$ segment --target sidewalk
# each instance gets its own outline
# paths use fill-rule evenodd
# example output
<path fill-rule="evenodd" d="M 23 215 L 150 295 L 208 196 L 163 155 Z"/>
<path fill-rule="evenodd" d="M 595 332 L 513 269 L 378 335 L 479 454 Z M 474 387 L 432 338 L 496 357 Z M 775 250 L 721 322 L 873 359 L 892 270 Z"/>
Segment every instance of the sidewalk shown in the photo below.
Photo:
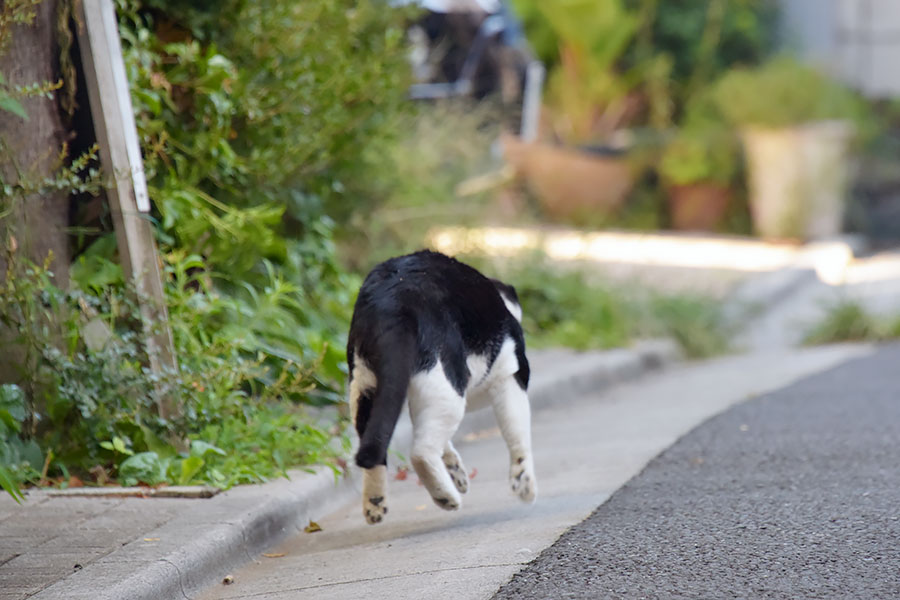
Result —
<path fill-rule="evenodd" d="M 294 472 L 290 481 L 282 479 L 258 486 L 241 486 L 207 499 L 77 496 L 50 490 L 30 491 L 21 507 L 4 494 L 0 496 L 0 600 L 37 599 L 131 600 L 181 598 L 220 579 L 227 571 L 258 557 L 265 548 L 358 497 L 358 482 L 351 478 L 336 482 L 332 471 L 322 468 L 313 473 Z M 646 342 L 633 349 L 579 354 L 562 350 L 533 353 L 532 402 L 537 410 L 572 396 L 634 378 L 676 360 L 678 352 L 672 342 Z M 468 415 L 461 428 L 460 435 L 494 426 L 490 410 Z M 399 424 L 394 445 L 407 453 L 410 431 L 407 419 Z M 77 495 L 105 490 L 74 490 Z"/>
<path fill-rule="evenodd" d="M 459 511 L 447 512 L 436 508 L 412 474 L 405 479 L 390 478 L 386 501 L 390 509 L 384 522 L 372 527 L 364 522 L 359 497 L 318 521 L 322 532 L 297 534 L 270 548 L 245 567 L 231 572 L 232 584 L 217 583 L 204 590 L 195 600 L 341 600 L 359 598 L 485 600 L 569 528 L 580 522 L 643 469 L 650 460 L 708 418 L 751 397 L 774 390 L 868 352 L 868 347 L 839 346 L 725 357 L 702 363 L 678 365 L 598 393 L 567 398 L 566 406 L 535 412 L 532 427 L 539 493 L 535 505 L 522 504 L 508 489 L 508 454 L 501 436 L 488 432 L 465 439 L 456 445 L 469 473 L 475 473 Z M 599 597 L 595 594 L 570 596 L 549 593 L 539 598 Z M 562 560 L 575 563 L 577 554 Z"/>

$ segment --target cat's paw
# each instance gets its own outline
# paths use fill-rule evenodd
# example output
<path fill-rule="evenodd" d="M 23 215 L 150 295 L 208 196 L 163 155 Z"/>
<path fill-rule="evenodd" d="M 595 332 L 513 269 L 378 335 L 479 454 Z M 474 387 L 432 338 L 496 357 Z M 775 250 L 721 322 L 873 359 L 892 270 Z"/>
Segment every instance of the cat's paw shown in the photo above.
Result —
<path fill-rule="evenodd" d="M 363 502 L 363 513 L 368 524 L 376 524 L 381 522 L 388 511 L 384 496 L 374 496 L 369 498 L 365 498 Z"/>
<path fill-rule="evenodd" d="M 537 494 L 537 486 L 531 461 L 520 458 L 512 464 L 510 470 L 510 485 L 512 490 L 522 501 L 531 503 L 535 501 Z"/>
<path fill-rule="evenodd" d="M 458 461 L 444 462 L 448 472 L 457 490 L 461 493 L 467 493 L 469 482 L 464 466 Z"/>
<path fill-rule="evenodd" d="M 445 510 L 452 511 L 458 510 L 461 502 L 460 499 L 447 496 L 433 496 L 432 498 L 436 505 L 441 508 Z"/>

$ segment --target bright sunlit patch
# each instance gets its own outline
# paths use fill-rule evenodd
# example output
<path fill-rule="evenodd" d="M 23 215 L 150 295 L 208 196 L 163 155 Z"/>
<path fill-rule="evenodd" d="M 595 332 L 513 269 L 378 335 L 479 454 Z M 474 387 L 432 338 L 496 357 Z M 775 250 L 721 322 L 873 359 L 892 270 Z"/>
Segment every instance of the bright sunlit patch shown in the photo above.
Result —
<path fill-rule="evenodd" d="M 706 268 L 755 272 L 768 271 L 796 264 L 802 252 L 801 246 L 749 240 L 671 235 L 607 232 L 547 231 L 511 228 L 446 228 L 433 231 L 428 238 L 436 249 L 449 254 L 477 252 L 498 256 L 512 256 L 537 249 L 556 260 L 586 260 L 660 266 Z M 836 261 L 840 266 L 833 271 L 824 270 L 831 279 L 842 275 L 847 261 L 837 256 Z M 823 264 L 830 264 L 829 260 L 823 259 Z"/>
<path fill-rule="evenodd" d="M 853 263 L 847 271 L 844 279 L 844 283 L 852 285 L 866 283 L 895 280 L 900 279 L 900 257 L 889 254 L 874 256 L 868 259 L 858 260 Z"/>

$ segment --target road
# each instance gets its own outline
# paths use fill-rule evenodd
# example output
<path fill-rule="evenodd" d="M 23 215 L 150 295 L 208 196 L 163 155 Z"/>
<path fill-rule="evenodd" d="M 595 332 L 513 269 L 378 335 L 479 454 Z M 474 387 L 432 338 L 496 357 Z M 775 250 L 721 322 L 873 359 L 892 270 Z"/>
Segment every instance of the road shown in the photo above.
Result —
<path fill-rule="evenodd" d="M 656 459 L 583 522 L 571 529 L 498 592 L 494 599 L 569 598 L 835 598 L 900 599 L 900 347 L 896 345 L 773 393 L 741 404 L 700 426 Z"/>
<path fill-rule="evenodd" d="M 404 480 L 390 480 L 388 496 L 390 511 L 384 523 L 373 526 L 365 524 L 358 501 L 347 507 L 336 506 L 333 514 L 319 521 L 321 532 L 298 534 L 260 557 L 252 564 L 233 573 L 233 584 L 210 587 L 198 597 L 208 600 L 264 598 L 271 600 L 370 598 L 413 599 L 487 599 L 570 528 L 584 520 L 626 482 L 638 475 L 650 460 L 706 419 L 755 395 L 771 391 L 870 351 L 867 347 L 846 346 L 728 357 L 706 363 L 679 367 L 599 394 L 576 398 L 561 398 L 557 406 L 537 413 L 533 420 L 535 456 L 540 491 L 536 505 L 523 505 L 506 489 L 507 455 L 500 437 L 490 431 L 456 445 L 470 470 L 477 469 L 460 511 L 449 513 L 435 508 L 412 475 Z M 639 527 L 642 515 L 630 515 L 629 528 Z M 557 598 L 555 592 L 531 597 Z"/>

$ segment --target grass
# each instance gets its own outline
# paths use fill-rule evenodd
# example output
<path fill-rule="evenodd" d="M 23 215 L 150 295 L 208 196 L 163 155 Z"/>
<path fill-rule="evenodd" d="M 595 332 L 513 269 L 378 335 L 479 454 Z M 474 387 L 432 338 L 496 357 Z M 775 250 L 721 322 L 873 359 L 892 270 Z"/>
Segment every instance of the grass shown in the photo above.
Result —
<path fill-rule="evenodd" d="M 825 316 L 817 323 L 810 328 L 803 340 L 804 344 L 811 345 L 858 341 L 881 341 L 900 338 L 900 313 L 890 317 L 880 317 L 873 314 L 857 301 L 844 298 L 829 307 Z"/>
<path fill-rule="evenodd" d="M 638 288 L 612 284 L 592 277 L 583 271 L 561 269 L 541 260 L 521 260 L 499 269 L 501 278 L 515 286 L 523 307 L 523 326 L 529 346 L 536 348 L 562 346 L 583 350 L 623 347 L 638 339 L 656 337 L 669 337 L 678 342 L 687 357 L 704 358 L 728 352 L 731 331 L 726 323 L 718 302 L 704 297 L 684 294 L 661 294 Z M 485 272 L 498 272 L 496 268 L 485 268 Z M 477 259 L 469 261 L 481 267 Z"/>

